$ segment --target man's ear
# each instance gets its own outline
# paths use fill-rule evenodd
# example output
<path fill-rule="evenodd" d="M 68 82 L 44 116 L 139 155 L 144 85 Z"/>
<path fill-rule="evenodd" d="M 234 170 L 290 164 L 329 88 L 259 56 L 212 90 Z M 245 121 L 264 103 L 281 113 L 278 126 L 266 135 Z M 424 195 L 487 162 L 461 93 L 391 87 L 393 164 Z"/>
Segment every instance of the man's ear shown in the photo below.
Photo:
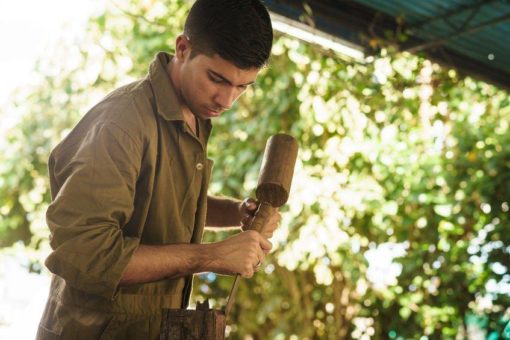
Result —
<path fill-rule="evenodd" d="M 175 57 L 180 61 L 184 61 L 191 50 L 191 45 L 188 37 L 183 34 L 181 34 L 176 38 L 176 42 Z"/>

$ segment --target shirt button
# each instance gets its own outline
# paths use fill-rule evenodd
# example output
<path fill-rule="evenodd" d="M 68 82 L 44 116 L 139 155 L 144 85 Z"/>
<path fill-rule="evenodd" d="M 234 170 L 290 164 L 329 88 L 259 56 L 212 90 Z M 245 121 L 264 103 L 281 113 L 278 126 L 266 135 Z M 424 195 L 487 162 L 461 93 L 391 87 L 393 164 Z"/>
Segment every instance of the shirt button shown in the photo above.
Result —
<path fill-rule="evenodd" d="M 196 165 L 196 169 L 200 171 L 203 169 L 203 164 L 201 163 L 197 163 Z"/>

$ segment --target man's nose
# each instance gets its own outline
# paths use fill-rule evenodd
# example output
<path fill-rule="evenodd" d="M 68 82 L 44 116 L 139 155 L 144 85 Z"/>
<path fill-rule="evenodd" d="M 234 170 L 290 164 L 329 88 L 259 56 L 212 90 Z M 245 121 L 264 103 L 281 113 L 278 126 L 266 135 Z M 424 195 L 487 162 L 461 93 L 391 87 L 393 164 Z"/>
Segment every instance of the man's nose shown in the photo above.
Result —
<path fill-rule="evenodd" d="M 236 87 L 227 87 L 222 89 L 218 92 L 218 93 L 215 99 L 216 99 L 216 103 L 224 109 L 229 109 L 233 104 L 237 98 L 237 92 L 235 88 Z"/>

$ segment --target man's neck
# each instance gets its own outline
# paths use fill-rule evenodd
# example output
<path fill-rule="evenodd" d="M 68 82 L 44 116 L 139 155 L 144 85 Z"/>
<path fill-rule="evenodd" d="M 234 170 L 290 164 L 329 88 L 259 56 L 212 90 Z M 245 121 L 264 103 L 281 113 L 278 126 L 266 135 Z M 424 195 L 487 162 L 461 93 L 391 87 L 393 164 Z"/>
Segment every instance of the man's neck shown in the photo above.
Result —
<path fill-rule="evenodd" d="M 184 108 L 181 104 L 181 109 L 183 113 L 184 119 L 187 124 L 195 135 L 198 137 L 198 125 L 197 120 L 194 114 L 187 108 Z"/>
<path fill-rule="evenodd" d="M 178 71 L 175 64 L 175 57 L 173 57 L 167 65 L 166 69 L 175 91 L 176 91 L 180 104 L 180 108 L 183 115 L 185 121 L 195 135 L 198 136 L 197 122 L 195 116 L 183 102 L 182 94 L 180 87 L 180 80 L 179 76 Z"/>

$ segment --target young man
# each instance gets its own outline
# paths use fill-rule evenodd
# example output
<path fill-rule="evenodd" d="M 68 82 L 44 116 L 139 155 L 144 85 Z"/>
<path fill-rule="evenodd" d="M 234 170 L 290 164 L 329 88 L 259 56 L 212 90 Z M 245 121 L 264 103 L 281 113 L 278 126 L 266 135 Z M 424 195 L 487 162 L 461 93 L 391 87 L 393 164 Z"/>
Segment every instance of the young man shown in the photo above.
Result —
<path fill-rule="evenodd" d="M 272 247 L 268 240 L 279 223 L 280 215 L 275 210 L 261 233 L 247 230 L 218 243 L 200 244 L 204 226 L 247 226 L 257 206 L 253 200 L 239 201 L 206 196 L 213 161 L 207 160 L 207 143 L 211 129 L 211 119 L 228 109 L 253 82 L 269 58 L 272 41 L 272 29 L 267 9 L 257 0 L 197 0 L 186 21 L 184 33 L 176 38 L 175 57 L 160 52 L 151 64 L 147 78 L 116 90 L 88 112 L 72 131 L 52 152 L 49 162 L 51 188 L 53 200 L 47 212 L 53 250 L 45 264 L 54 275 L 46 308 L 39 327 L 37 339 L 147 339 L 158 338 L 162 308 L 186 308 L 190 294 L 192 273 L 208 271 L 224 274 L 239 273 L 245 277 L 251 277 Z"/>

